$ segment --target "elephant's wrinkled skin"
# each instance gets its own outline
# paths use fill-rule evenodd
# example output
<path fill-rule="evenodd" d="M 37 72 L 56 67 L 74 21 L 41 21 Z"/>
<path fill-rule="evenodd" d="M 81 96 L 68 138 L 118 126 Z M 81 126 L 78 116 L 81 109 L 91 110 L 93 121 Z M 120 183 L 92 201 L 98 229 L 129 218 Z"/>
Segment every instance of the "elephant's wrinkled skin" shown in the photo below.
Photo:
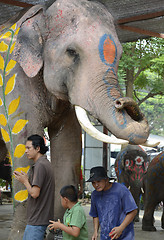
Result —
<path fill-rule="evenodd" d="M 74 105 L 80 106 L 89 112 L 107 127 L 117 137 L 128 140 L 132 143 L 142 143 L 146 141 L 149 133 L 147 122 L 132 99 L 121 97 L 117 79 L 118 62 L 122 52 L 121 46 L 116 34 L 112 17 L 102 5 L 94 2 L 82 0 L 58 0 L 47 9 L 43 6 L 37 5 L 12 18 L 9 22 L 0 27 L 1 31 L 0 60 L 0 120 L 2 136 L 7 145 L 10 152 L 13 164 L 13 169 L 28 171 L 31 164 L 24 155 L 26 138 L 30 135 L 35 133 L 43 135 L 44 127 L 48 128 L 50 140 L 52 162 L 56 184 L 55 195 L 55 219 L 62 218 L 63 211 L 60 204 L 59 189 L 66 184 L 75 184 L 79 183 L 81 151 L 81 129 L 74 112 Z M 21 184 L 14 180 L 14 204 L 15 208 L 13 226 L 10 239 L 21 239 L 25 224 L 25 201 L 27 193 Z"/>
<path fill-rule="evenodd" d="M 115 169 L 118 181 L 119 182 L 123 184 L 128 188 L 129 188 L 131 192 L 138 207 L 138 212 L 135 218 L 135 222 L 139 222 L 140 199 L 141 194 L 143 194 L 142 190 L 143 188 L 143 179 L 148 167 L 149 163 L 149 158 L 147 154 L 140 146 L 134 145 L 129 145 L 122 150 L 120 152 L 117 156 L 115 163 Z"/>
<path fill-rule="evenodd" d="M 163 152 L 159 154 L 150 162 L 144 181 L 145 189 L 145 195 L 144 210 L 144 214 L 142 222 L 142 230 L 147 231 L 156 231 L 156 229 L 154 226 L 154 212 L 157 205 L 162 201 L 164 205 L 164 152 Z M 164 230 L 164 207 L 161 219 L 161 226 Z"/>

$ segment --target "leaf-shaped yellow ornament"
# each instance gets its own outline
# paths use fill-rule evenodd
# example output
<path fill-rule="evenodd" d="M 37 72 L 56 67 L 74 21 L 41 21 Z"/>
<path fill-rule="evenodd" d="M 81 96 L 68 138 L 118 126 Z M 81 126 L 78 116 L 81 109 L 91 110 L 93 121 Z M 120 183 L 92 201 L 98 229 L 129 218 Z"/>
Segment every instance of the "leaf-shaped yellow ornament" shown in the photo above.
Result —
<path fill-rule="evenodd" d="M 1 73 L 0 76 L 0 87 L 3 86 L 3 79 Z"/>
<path fill-rule="evenodd" d="M 5 94 L 6 95 L 7 95 L 14 89 L 15 83 L 16 74 L 14 74 L 8 81 L 6 85 Z"/>
<path fill-rule="evenodd" d="M 14 157 L 21 158 L 24 154 L 26 149 L 24 144 L 20 144 L 16 146 L 14 154 Z"/>
<path fill-rule="evenodd" d="M 9 31 L 5 33 L 2 37 L 2 39 L 5 39 L 11 36 L 11 32 Z"/>
<path fill-rule="evenodd" d="M 4 52 L 8 50 L 8 45 L 6 43 L 5 44 L 3 40 L 0 44 L 0 52 Z"/>
<path fill-rule="evenodd" d="M 20 100 L 20 96 L 16 99 L 15 99 L 12 101 L 11 102 L 8 109 L 8 115 L 10 115 L 14 113 L 17 109 L 19 105 Z"/>
<path fill-rule="evenodd" d="M 12 160 L 10 152 L 8 150 L 7 156 L 9 159 L 10 164 L 12 165 Z"/>
<path fill-rule="evenodd" d="M 26 190 L 22 190 L 18 192 L 17 192 L 14 197 L 16 201 L 22 202 L 26 200 L 27 200 L 28 196 L 28 191 Z"/>
<path fill-rule="evenodd" d="M 1 97 L 0 100 L 0 106 L 4 105 L 3 104 Z"/>
<path fill-rule="evenodd" d="M 6 126 L 7 122 L 7 121 L 4 115 L 2 114 L 0 114 L 0 123 L 2 126 Z"/>
<path fill-rule="evenodd" d="M 17 35 L 20 29 L 19 27 L 15 32 L 14 35 Z"/>
<path fill-rule="evenodd" d="M 13 43 L 10 49 L 10 55 L 13 51 L 16 43 L 17 42 Z"/>
<path fill-rule="evenodd" d="M 10 29 L 15 30 L 16 28 L 16 23 L 10 27 Z"/>
<path fill-rule="evenodd" d="M 6 76 L 9 74 L 11 70 L 15 67 L 16 63 L 17 62 L 11 59 L 7 65 L 6 70 Z"/>
<path fill-rule="evenodd" d="M 21 172 L 22 171 L 26 173 L 29 171 L 30 167 L 31 166 L 26 166 L 28 167 L 20 167 L 15 169 L 15 171 Z"/>
<path fill-rule="evenodd" d="M 2 56 L 0 54 L 0 69 L 3 70 L 4 70 L 4 60 Z"/>
<path fill-rule="evenodd" d="M 6 143 L 10 141 L 10 139 L 9 135 L 6 130 L 5 131 L 2 127 L 1 130 L 2 136 L 4 140 Z"/>
<path fill-rule="evenodd" d="M 19 119 L 15 124 L 12 130 L 13 135 L 14 134 L 17 134 L 23 129 L 26 124 L 27 124 L 28 120 Z"/>

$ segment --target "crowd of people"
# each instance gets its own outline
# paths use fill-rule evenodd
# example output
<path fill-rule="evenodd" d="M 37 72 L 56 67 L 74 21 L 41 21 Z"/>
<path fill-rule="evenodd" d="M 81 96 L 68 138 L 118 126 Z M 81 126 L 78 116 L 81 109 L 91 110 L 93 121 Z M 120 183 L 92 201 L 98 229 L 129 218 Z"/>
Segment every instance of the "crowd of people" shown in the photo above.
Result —
<path fill-rule="evenodd" d="M 86 217 L 85 213 L 78 199 L 79 193 L 75 186 L 71 185 L 63 186 L 60 192 L 61 204 L 65 210 L 65 213 L 63 217 L 63 221 L 54 221 L 54 193 L 55 189 L 54 176 L 50 161 L 47 158 L 45 153 L 49 150 L 45 143 L 44 138 L 38 135 L 33 135 L 28 138 L 26 144 L 26 152 L 28 159 L 33 160 L 30 176 L 23 172 L 14 171 L 15 178 L 25 186 L 28 192 L 27 209 L 27 223 L 24 234 L 23 240 L 43 240 L 47 229 L 56 231 L 58 229 L 62 230 L 63 240 L 88 240 L 88 231 Z M 129 190 L 121 184 L 116 182 L 111 182 L 105 169 L 99 165 L 90 169 L 90 177 L 86 182 L 91 182 L 95 190 L 91 193 L 91 206 L 89 214 L 93 219 L 94 231 L 91 240 L 97 240 L 98 238 L 99 226 L 100 228 L 100 240 L 116 239 L 133 240 L 134 238 L 134 233 L 133 220 L 137 212 L 137 206 Z"/>

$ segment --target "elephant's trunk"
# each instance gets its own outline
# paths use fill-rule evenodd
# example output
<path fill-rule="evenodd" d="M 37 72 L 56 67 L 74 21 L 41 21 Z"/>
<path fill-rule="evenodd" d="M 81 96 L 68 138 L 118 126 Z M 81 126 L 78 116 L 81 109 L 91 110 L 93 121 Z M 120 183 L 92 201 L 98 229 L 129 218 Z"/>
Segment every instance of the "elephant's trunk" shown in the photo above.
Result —
<path fill-rule="evenodd" d="M 108 129 L 110 131 L 118 138 L 124 139 L 129 141 L 132 144 L 141 144 L 145 143 L 148 137 L 149 133 L 149 128 L 148 123 L 144 116 L 140 111 L 138 106 L 137 105 L 134 100 L 124 97 L 126 98 L 118 98 L 114 100 L 113 105 L 110 109 L 106 109 L 106 105 L 103 110 L 104 112 L 105 110 L 108 117 L 105 118 L 105 121 L 101 121 Z"/>
<path fill-rule="evenodd" d="M 144 115 L 141 112 L 137 104 L 133 99 L 126 97 L 122 98 L 120 98 L 115 101 L 115 106 L 116 108 L 122 110 L 120 109 L 125 109 L 128 115 L 134 120 L 139 122 L 143 120 L 144 119 Z"/>

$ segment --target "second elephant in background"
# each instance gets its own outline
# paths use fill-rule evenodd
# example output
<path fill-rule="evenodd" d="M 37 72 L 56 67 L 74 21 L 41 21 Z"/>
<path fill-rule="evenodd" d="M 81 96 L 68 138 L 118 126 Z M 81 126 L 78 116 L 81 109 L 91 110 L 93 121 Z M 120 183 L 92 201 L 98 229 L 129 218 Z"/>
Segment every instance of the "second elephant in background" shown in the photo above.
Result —
<path fill-rule="evenodd" d="M 149 163 L 149 157 L 147 154 L 140 146 L 136 145 L 129 145 L 120 151 L 116 158 L 115 165 L 115 169 L 118 181 L 120 183 L 124 184 L 131 192 L 138 207 L 138 212 L 135 218 L 135 222 L 139 222 L 140 199 L 142 192 L 143 194 L 142 188 L 143 190 L 143 178 L 147 170 Z"/>

